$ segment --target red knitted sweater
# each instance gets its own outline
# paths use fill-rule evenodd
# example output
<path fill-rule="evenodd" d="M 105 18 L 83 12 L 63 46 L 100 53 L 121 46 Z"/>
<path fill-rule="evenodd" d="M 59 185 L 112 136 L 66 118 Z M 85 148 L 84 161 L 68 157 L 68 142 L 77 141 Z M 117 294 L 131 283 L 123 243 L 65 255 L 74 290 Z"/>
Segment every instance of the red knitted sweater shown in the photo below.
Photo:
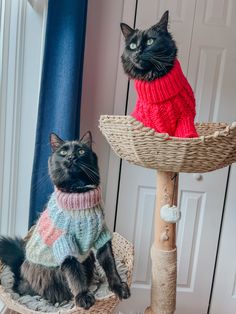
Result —
<path fill-rule="evenodd" d="M 135 86 L 138 96 L 137 102 L 134 111 L 132 112 L 132 116 L 144 124 L 144 125 L 154 129 L 160 133 L 167 133 L 171 136 L 180 137 L 198 137 L 194 124 L 195 110 L 195 98 L 192 89 L 184 75 L 181 68 L 180 63 L 176 59 L 174 66 L 169 73 L 162 77 L 150 82 L 139 80 L 135 80 Z"/>

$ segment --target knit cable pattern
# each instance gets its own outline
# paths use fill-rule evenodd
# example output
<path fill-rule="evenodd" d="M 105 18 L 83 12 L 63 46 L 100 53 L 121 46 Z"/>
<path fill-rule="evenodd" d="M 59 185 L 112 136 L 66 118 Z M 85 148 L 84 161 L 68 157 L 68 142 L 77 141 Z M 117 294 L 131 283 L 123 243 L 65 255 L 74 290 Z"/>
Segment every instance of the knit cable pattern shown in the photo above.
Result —
<path fill-rule="evenodd" d="M 79 261 L 83 262 L 86 258 L 93 247 L 96 251 L 103 246 L 107 241 L 111 240 L 111 234 L 105 223 L 102 204 L 101 189 L 97 188 L 96 190 L 84 193 L 64 193 L 56 189 L 50 198 L 47 207 L 40 217 L 31 238 L 28 242 L 26 248 L 26 257 L 31 262 L 49 267 L 56 267 L 60 265 L 67 256 L 75 256 Z"/>
<path fill-rule="evenodd" d="M 195 98 L 192 89 L 184 75 L 181 68 L 180 64 L 177 59 L 172 69 L 164 76 L 149 82 L 139 80 L 135 80 L 135 86 L 138 97 L 136 105 L 132 115 L 136 119 L 141 122 L 146 126 L 154 129 L 159 133 L 167 133 L 171 136 L 182 137 L 198 137 L 194 124 L 195 110 Z"/>

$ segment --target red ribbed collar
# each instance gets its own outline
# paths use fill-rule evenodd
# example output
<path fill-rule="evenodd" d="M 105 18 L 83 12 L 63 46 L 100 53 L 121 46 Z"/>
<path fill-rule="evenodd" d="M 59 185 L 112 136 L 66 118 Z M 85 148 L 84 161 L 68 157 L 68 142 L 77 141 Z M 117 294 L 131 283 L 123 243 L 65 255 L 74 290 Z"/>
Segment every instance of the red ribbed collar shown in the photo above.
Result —
<path fill-rule="evenodd" d="M 57 205 L 61 208 L 67 210 L 77 210 L 91 208 L 101 203 L 102 199 L 102 195 L 100 186 L 95 189 L 82 193 L 66 193 L 61 191 L 56 188 L 55 189 L 55 194 Z"/>
<path fill-rule="evenodd" d="M 144 102 L 149 103 L 155 103 L 164 101 L 171 98 L 176 95 L 180 92 L 184 85 L 188 84 L 186 79 L 182 71 L 179 61 L 175 60 L 174 66 L 165 76 L 161 77 L 149 82 L 140 80 L 135 80 L 135 87 L 137 91 L 139 99 Z"/>

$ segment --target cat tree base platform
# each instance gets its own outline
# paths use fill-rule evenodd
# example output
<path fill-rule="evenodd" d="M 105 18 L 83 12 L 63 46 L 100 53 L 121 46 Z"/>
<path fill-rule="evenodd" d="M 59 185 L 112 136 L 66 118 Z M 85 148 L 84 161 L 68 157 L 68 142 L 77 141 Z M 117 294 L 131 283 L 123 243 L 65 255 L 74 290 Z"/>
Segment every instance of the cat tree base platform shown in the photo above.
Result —
<path fill-rule="evenodd" d="M 65 309 L 58 307 L 58 310 L 51 311 L 33 310 L 27 307 L 23 304 L 14 299 L 11 293 L 4 287 L 0 284 L 0 298 L 2 302 L 7 306 L 6 314 L 14 314 L 18 313 L 25 314 L 81 314 L 109 314 L 113 312 L 119 303 L 119 298 L 112 293 L 111 292 L 108 296 L 96 301 L 96 302 L 90 309 L 86 310 L 82 308 L 78 307 L 74 307 L 70 309 Z M 133 267 L 133 260 L 134 252 L 133 245 L 123 237 L 117 233 L 113 233 L 112 245 L 115 258 L 118 258 L 127 269 L 127 282 L 130 287 L 131 284 L 131 278 Z M 0 272 L 1 274 L 5 266 L 0 263 Z M 30 237 L 30 231 L 28 235 L 26 238 Z"/>
<path fill-rule="evenodd" d="M 100 129 L 115 153 L 120 157 L 133 164 L 157 170 L 156 206 L 155 211 L 154 234 L 154 242 L 151 249 L 152 271 L 151 301 L 151 305 L 146 309 L 145 314 L 174 314 L 176 305 L 177 252 L 176 245 L 176 223 L 163 220 L 161 214 L 161 209 L 166 206 L 176 211 L 177 200 L 178 190 L 178 172 L 200 173 L 207 172 L 222 168 L 231 164 L 236 161 L 236 121 L 230 125 L 223 123 L 204 123 L 196 124 L 196 128 L 199 135 L 199 138 L 177 138 L 155 132 L 130 116 L 109 116 L 105 115 L 100 117 Z"/>

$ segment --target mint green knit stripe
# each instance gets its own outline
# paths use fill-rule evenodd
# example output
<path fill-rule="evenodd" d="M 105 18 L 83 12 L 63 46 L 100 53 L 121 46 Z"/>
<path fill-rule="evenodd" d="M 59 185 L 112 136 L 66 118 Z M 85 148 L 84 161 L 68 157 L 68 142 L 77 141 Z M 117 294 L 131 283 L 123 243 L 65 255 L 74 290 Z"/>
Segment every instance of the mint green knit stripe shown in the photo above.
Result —
<path fill-rule="evenodd" d="M 92 234 L 93 237 L 96 237 L 95 232 L 100 231 L 104 222 L 104 218 L 103 211 L 100 204 L 94 207 L 83 210 L 73 211 L 65 211 L 57 207 L 56 199 L 54 194 L 53 194 L 48 204 L 49 217 L 50 217 L 55 227 L 70 233 L 85 234 L 89 237 L 88 234 Z"/>
<path fill-rule="evenodd" d="M 27 260 L 33 263 L 43 265 L 47 267 L 57 267 L 58 265 L 52 252 L 51 248 L 46 245 L 45 244 L 42 240 L 40 236 L 37 232 L 36 230 L 35 230 L 26 247 L 26 256 Z"/>
<path fill-rule="evenodd" d="M 69 234 L 62 236 L 54 242 L 53 247 L 53 253 L 57 262 L 60 264 L 69 256 L 78 256 L 79 254 L 78 247 L 77 247 L 75 239 Z"/>
<path fill-rule="evenodd" d="M 111 240 L 112 236 L 110 232 L 106 226 L 104 226 L 104 229 L 102 231 L 99 236 L 94 243 L 94 248 L 97 250 L 104 246 L 107 242 Z"/>
<path fill-rule="evenodd" d="M 67 231 L 70 224 L 71 218 L 70 216 L 66 214 L 66 212 L 61 209 L 58 208 L 57 205 L 55 197 L 55 193 L 53 193 L 49 201 L 47 206 L 48 208 L 49 217 L 50 217 L 55 227 L 60 229 L 63 230 Z"/>

